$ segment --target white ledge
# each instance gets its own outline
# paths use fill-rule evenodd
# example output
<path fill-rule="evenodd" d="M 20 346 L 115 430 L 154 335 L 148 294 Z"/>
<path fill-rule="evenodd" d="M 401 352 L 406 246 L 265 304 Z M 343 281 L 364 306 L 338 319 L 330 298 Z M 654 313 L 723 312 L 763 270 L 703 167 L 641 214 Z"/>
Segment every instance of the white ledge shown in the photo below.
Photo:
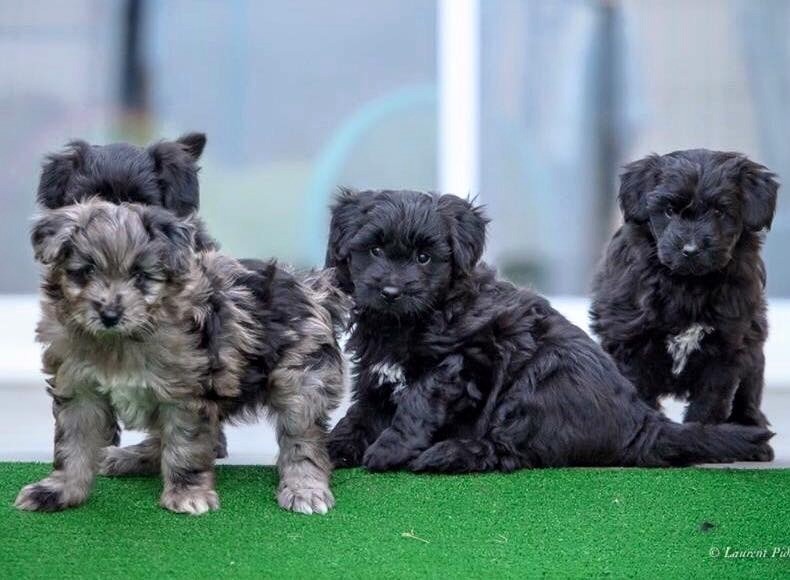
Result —
<path fill-rule="evenodd" d="M 39 314 L 39 303 L 36 295 L 0 295 L 0 389 L 21 382 L 27 383 L 44 379 L 40 369 L 41 347 L 34 340 L 34 333 Z M 767 387 L 771 389 L 790 389 L 790 359 L 787 355 L 790 351 L 790 299 L 771 299 L 769 303 L 769 319 L 771 331 L 766 347 L 766 371 L 765 375 Z M 552 298 L 553 305 L 576 325 L 588 330 L 588 316 L 589 300 L 583 297 L 573 296 L 559 296 Z"/>

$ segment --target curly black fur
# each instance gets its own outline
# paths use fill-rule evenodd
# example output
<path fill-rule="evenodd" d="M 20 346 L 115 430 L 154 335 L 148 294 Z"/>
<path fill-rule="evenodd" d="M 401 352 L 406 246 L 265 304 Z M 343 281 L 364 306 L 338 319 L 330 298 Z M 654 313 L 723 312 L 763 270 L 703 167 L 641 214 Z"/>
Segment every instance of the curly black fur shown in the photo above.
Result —
<path fill-rule="evenodd" d="M 751 458 L 764 451 L 771 433 L 763 428 L 674 423 L 646 405 L 600 347 L 535 293 L 498 280 L 491 268 L 477 264 L 484 247 L 486 220 L 481 209 L 457 197 L 406 191 L 367 191 L 356 193 L 345 189 L 333 205 L 327 265 L 335 267 L 344 288 L 356 300 L 349 346 L 355 365 L 352 406 L 330 435 L 330 455 L 337 466 L 363 465 L 372 470 L 407 468 L 416 471 L 461 472 L 575 465 L 626 466 L 664 466 Z"/>
<path fill-rule="evenodd" d="M 650 156 L 627 166 L 622 178 L 619 200 L 626 222 L 613 237 L 595 279 L 591 313 L 593 331 L 600 336 L 602 345 L 651 406 L 659 408 L 661 395 L 688 397 L 685 421 L 708 423 L 728 422 L 764 427 L 768 424 L 760 408 L 763 387 L 764 345 L 768 330 L 764 292 L 766 272 L 760 254 L 764 230 L 770 228 L 775 208 L 778 185 L 772 172 L 739 154 L 697 150 Z"/>
<path fill-rule="evenodd" d="M 71 141 L 63 152 L 48 155 L 43 165 L 36 200 L 43 209 L 56 209 L 92 197 L 97 197 L 114 203 L 131 202 L 164 207 L 181 217 L 197 212 L 199 205 L 198 161 L 206 144 L 206 136 L 202 133 L 188 133 L 174 141 L 161 141 L 144 148 L 125 143 L 93 145 L 81 140 Z M 199 247 L 214 248 L 218 245 L 206 234 L 201 222 L 197 221 L 198 231 L 196 242 Z"/>

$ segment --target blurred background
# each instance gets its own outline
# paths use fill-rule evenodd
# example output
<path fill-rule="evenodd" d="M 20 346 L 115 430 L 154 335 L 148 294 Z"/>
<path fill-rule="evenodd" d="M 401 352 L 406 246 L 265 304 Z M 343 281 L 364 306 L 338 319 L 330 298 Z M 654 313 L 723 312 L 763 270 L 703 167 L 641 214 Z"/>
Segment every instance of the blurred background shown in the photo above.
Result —
<path fill-rule="evenodd" d="M 591 273 L 619 218 L 615 202 L 618 170 L 624 162 L 650 153 L 697 147 L 742 151 L 782 175 L 790 175 L 790 1 L 776 0 L 293 0 L 282 2 L 247 0 L 0 0 L 0 166 L 3 176 L 0 204 L 0 317 L 7 356 L 0 378 L 30 377 L 32 323 L 38 277 L 27 239 L 41 159 L 75 137 L 99 143 L 123 140 L 141 144 L 197 129 L 209 135 L 201 172 L 202 211 L 211 231 L 231 254 L 276 257 L 303 267 L 322 263 L 330 197 L 338 184 L 361 188 L 411 188 L 477 195 L 493 219 L 487 256 L 508 278 L 559 298 L 572 317 L 583 325 Z M 790 341 L 790 265 L 784 250 L 790 243 L 790 207 L 781 194 L 778 214 L 766 246 L 774 337 L 769 350 L 769 383 L 790 387 L 790 361 L 784 360 Z"/>

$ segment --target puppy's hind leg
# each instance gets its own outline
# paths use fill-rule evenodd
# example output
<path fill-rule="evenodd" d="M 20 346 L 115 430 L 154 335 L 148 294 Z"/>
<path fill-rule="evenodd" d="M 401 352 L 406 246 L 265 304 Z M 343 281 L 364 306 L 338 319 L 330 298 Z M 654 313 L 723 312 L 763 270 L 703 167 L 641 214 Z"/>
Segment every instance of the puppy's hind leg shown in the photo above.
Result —
<path fill-rule="evenodd" d="M 274 387 L 269 403 L 276 416 L 277 439 L 280 447 L 277 463 L 280 479 L 277 495 L 278 504 L 284 509 L 307 514 L 324 514 L 334 506 L 335 501 L 330 489 L 331 464 L 327 450 L 328 426 L 328 414 L 337 405 L 342 386 L 342 376 L 339 369 L 311 369 L 299 371 L 292 367 L 272 373 Z"/>
<path fill-rule="evenodd" d="M 160 473 L 161 455 L 161 438 L 157 435 L 149 437 L 137 444 L 123 447 L 115 446 L 107 447 L 104 451 L 104 456 L 99 471 L 101 475 L 110 476 L 141 475 L 151 475 Z"/>
<path fill-rule="evenodd" d="M 104 476 L 153 475 L 160 473 L 161 461 L 161 439 L 158 434 L 147 438 L 138 444 L 122 447 L 115 445 L 108 447 L 104 450 L 104 457 L 101 464 L 99 473 Z M 217 436 L 217 441 L 215 445 L 215 457 L 219 459 L 228 457 L 227 442 L 224 431 L 220 429 Z"/>
<path fill-rule="evenodd" d="M 728 422 L 761 427 L 766 427 L 769 423 L 765 416 L 760 409 L 764 384 L 764 355 L 759 352 L 754 367 L 747 372 L 740 382 L 734 396 L 732 410 Z"/>

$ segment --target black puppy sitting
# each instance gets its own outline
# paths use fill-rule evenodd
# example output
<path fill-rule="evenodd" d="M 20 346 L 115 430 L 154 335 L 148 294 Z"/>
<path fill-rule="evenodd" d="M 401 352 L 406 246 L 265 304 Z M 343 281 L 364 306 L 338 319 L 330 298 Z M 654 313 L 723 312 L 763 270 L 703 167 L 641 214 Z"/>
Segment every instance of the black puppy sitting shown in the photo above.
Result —
<path fill-rule="evenodd" d="M 48 155 L 43 166 L 36 199 L 43 209 L 56 209 L 92 197 L 97 197 L 113 203 L 130 202 L 164 207 L 182 218 L 198 210 L 199 200 L 198 162 L 206 143 L 206 136 L 202 133 L 189 133 L 173 141 L 161 141 L 144 148 L 125 143 L 93 145 L 81 140 L 71 141 L 63 152 Z M 205 232 L 202 222 L 197 221 L 198 231 L 196 242 L 199 248 L 215 248 L 216 244 Z"/>
<path fill-rule="evenodd" d="M 771 171 L 739 154 L 693 149 L 651 156 L 625 166 L 618 199 L 626 222 L 612 239 L 596 277 L 591 312 L 594 332 L 600 336 L 603 346 L 651 406 L 659 409 L 662 395 L 688 396 L 685 421 L 712 423 L 730 422 L 763 427 L 768 423 L 760 409 L 764 363 L 763 346 L 768 334 L 764 293 L 766 274 L 760 254 L 764 230 L 770 227 L 775 209 L 778 185 Z M 770 449 L 762 459 L 771 460 Z"/>
<path fill-rule="evenodd" d="M 645 404 L 598 345 L 533 292 L 497 280 L 491 268 L 477 264 L 483 250 L 487 220 L 480 209 L 453 195 L 440 196 L 410 191 L 343 191 L 333 207 L 327 265 L 335 267 L 341 287 L 354 296 L 355 308 L 348 346 L 356 363 L 352 406 L 330 435 L 329 454 L 337 466 L 363 465 L 372 470 L 406 468 L 417 471 L 460 472 L 575 465 L 669 466 L 708 461 L 747 460 L 764 451 L 770 432 L 762 428 L 728 425 L 675 424 Z"/>

